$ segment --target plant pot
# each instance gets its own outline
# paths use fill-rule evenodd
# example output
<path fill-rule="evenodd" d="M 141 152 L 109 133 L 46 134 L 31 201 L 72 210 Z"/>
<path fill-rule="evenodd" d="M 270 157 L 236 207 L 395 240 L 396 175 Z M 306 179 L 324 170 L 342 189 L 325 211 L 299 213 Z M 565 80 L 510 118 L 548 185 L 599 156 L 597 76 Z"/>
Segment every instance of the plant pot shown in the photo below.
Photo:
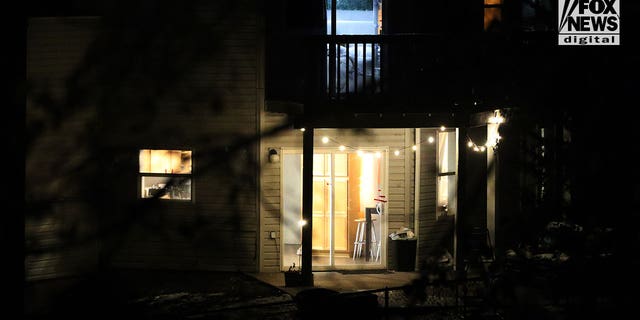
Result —
<path fill-rule="evenodd" d="M 303 277 L 302 272 L 294 271 L 286 271 L 284 272 L 285 278 L 285 287 L 289 287 L 302 286 L 303 284 Z"/>

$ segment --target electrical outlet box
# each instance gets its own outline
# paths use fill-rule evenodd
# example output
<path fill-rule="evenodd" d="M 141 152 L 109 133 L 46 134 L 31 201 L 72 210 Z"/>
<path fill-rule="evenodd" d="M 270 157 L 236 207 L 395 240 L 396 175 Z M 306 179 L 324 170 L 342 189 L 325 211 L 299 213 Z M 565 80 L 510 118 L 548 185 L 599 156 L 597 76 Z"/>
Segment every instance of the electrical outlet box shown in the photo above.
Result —
<path fill-rule="evenodd" d="M 270 238 L 272 239 L 276 239 L 276 233 L 275 231 L 271 231 L 270 234 Z"/>

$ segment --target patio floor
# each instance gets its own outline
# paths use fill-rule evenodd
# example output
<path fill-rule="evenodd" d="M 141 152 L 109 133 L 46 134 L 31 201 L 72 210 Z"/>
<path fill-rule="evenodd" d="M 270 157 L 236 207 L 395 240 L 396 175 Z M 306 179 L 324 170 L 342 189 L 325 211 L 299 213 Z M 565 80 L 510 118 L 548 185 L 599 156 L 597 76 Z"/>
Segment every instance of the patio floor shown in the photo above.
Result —
<path fill-rule="evenodd" d="M 411 281 L 419 277 L 419 273 L 415 272 L 375 271 L 364 270 L 362 271 L 323 271 L 313 272 L 314 282 L 314 287 L 330 289 L 341 293 L 380 289 L 403 286 L 411 283 Z M 294 296 L 298 293 L 311 287 L 285 287 L 284 272 L 276 272 L 272 273 L 253 273 L 249 275 L 257 279 L 280 289 Z"/>

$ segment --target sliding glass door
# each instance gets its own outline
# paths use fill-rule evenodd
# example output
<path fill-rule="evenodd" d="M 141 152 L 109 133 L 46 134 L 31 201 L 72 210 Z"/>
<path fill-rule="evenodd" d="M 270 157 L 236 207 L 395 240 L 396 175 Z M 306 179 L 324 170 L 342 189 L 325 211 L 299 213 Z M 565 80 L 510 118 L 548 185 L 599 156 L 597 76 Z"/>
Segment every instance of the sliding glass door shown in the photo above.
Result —
<path fill-rule="evenodd" d="M 376 210 L 376 197 L 383 186 L 384 168 L 384 151 L 375 150 L 352 152 L 335 152 L 328 150 L 315 153 L 313 164 L 312 248 L 313 266 L 315 270 L 342 268 L 350 268 L 354 266 L 381 266 L 384 241 L 382 234 L 385 222 L 382 205 Z M 298 151 L 284 152 L 282 167 L 283 239 L 282 268 L 285 269 L 293 263 L 299 264 L 301 251 L 301 226 L 306 223 L 302 219 L 301 207 L 302 191 L 302 154 Z M 366 253 L 365 247 L 371 249 Z M 370 231 L 366 233 L 367 225 Z"/>

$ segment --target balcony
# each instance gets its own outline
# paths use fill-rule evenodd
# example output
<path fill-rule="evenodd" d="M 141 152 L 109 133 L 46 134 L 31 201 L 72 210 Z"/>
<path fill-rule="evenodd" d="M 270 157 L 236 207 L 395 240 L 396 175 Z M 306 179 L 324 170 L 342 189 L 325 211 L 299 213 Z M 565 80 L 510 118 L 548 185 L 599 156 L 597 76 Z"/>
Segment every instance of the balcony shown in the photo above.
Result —
<path fill-rule="evenodd" d="M 500 34 L 479 33 L 475 34 L 419 34 L 318 36 L 305 38 L 296 51 L 286 49 L 281 51 L 274 69 L 279 77 L 275 83 L 281 94 L 272 100 L 295 101 L 307 106 L 306 112 L 330 114 L 336 112 L 359 113 L 373 112 L 412 113 L 451 113 L 458 106 L 469 106 L 475 110 L 483 105 L 489 108 L 507 103 L 515 103 L 515 99 L 524 99 L 532 95 L 526 90 L 541 77 L 529 77 L 531 73 L 543 69 L 536 62 L 541 50 L 553 50 L 552 46 L 528 34 L 522 34 L 508 38 Z M 291 37 L 286 43 L 291 49 Z M 303 54 L 291 54 L 298 51 Z"/>
<path fill-rule="evenodd" d="M 401 35 L 351 35 L 327 36 L 322 38 L 327 52 L 323 74 L 324 78 L 322 89 L 324 100 L 340 105 L 347 104 L 351 110 L 366 109 L 373 105 L 378 109 L 414 109 L 420 106 L 430 105 L 432 109 L 440 107 L 444 109 L 449 108 L 456 98 L 460 99 L 467 83 L 463 83 L 464 77 L 455 78 L 456 71 L 464 69 L 465 60 L 463 56 L 449 53 L 450 47 L 441 35 L 415 34 Z"/>

